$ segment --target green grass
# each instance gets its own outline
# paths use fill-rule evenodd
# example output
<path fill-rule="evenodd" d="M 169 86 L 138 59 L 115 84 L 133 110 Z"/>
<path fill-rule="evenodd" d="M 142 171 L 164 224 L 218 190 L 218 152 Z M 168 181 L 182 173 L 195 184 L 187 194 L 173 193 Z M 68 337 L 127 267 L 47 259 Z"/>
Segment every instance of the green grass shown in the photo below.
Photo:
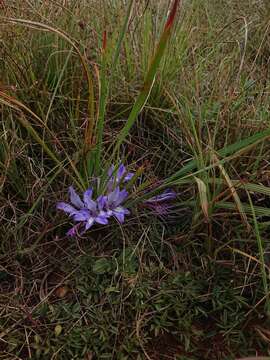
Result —
<path fill-rule="evenodd" d="M 67 1 L 25 2 L 5 0 L 0 7 L 1 22 L 0 37 L 0 286 L 0 359 L 124 359 L 232 360 L 246 357 L 269 356 L 269 241 L 270 214 L 269 165 L 270 153 L 268 60 L 269 56 L 268 2 L 191 0 L 179 7 L 172 28 L 168 27 L 168 3 L 161 1 Z M 104 170 L 121 158 L 137 176 L 129 203 L 133 212 L 122 226 L 114 222 L 107 226 L 93 228 L 81 238 L 71 239 L 65 235 L 70 226 L 67 218 L 55 210 L 56 201 L 66 198 L 68 186 L 72 184 L 81 192 L 93 177 L 100 174 L 105 181 Z M 167 217 L 161 220 L 143 205 L 143 199 L 171 186 L 179 195 Z"/>

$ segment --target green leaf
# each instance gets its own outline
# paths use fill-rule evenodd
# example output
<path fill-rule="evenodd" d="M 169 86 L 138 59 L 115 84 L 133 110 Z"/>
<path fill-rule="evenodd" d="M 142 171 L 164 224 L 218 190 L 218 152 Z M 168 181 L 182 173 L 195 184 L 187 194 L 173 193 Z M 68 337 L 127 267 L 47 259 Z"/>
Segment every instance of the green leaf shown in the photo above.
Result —
<path fill-rule="evenodd" d="M 195 179 L 197 183 L 199 194 L 201 206 L 203 212 L 206 220 L 208 221 L 209 220 L 209 216 L 208 212 L 209 204 L 207 196 L 207 188 L 204 182 L 200 179 L 196 177 L 195 178 Z"/>
<path fill-rule="evenodd" d="M 93 272 L 97 274 L 104 274 L 110 272 L 111 268 L 111 261 L 105 258 L 101 258 L 94 263 L 93 268 Z"/>
<path fill-rule="evenodd" d="M 113 286 L 109 287 L 104 291 L 107 293 L 118 293 L 121 291 L 117 288 L 119 287 Z"/>

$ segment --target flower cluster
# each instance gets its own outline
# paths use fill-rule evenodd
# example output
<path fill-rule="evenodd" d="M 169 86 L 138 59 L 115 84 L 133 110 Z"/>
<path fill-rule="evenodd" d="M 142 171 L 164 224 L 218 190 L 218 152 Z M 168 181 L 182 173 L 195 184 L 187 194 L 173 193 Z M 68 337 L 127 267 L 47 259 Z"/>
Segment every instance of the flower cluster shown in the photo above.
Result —
<path fill-rule="evenodd" d="M 129 210 L 123 206 L 123 203 L 129 195 L 127 189 L 120 189 L 124 184 L 131 180 L 135 173 L 127 172 L 124 164 L 120 164 L 117 170 L 113 165 L 109 170 L 108 175 L 109 179 L 103 195 L 98 196 L 94 201 L 93 196 L 93 188 L 91 187 L 84 192 L 82 200 L 71 185 L 69 188 L 69 193 L 70 203 L 62 202 L 57 203 L 57 209 L 61 210 L 68 214 L 77 224 L 68 231 L 67 235 L 72 236 L 76 235 L 77 230 L 81 227 L 85 227 L 83 231 L 87 231 L 89 229 L 96 223 L 104 225 L 108 224 L 109 218 L 113 217 L 117 219 L 120 223 L 124 223 L 125 215 L 129 215 Z"/>
<path fill-rule="evenodd" d="M 92 227 L 95 223 L 104 225 L 108 224 L 110 218 L 113 217 L 123 224 L 126 215 L 127 215 L 131 212 L 123 205 L 129 194 L 125 187 L 126 184 L 131 180 L 135 173 L 128 172 L 122 163 L 118 168 L 111 166 L 108 172 L 108 179 L 103 194 L 94 199 L 93 198 L 94 190 L 92 186 L 84 192 L 82 200 L 71 185 L 69 188 L 69 193 L 70 203 L 62 202 L 57 203 L 57 209 L 61 210 L 68 214 L 77 224 L 68 231 L 67 235 L 71 236 L 75 236 L 78 230 L 82 229 L 81 234 Z M 169 201 L 176 199 L 176 194 L 172 189 L 167 189 L 161 194 L 154 196 L 149 199 L 144 201 L 144 205 L 154 211 L 158 216 L 162 217 L 166 216 L 171 208 Z"/>

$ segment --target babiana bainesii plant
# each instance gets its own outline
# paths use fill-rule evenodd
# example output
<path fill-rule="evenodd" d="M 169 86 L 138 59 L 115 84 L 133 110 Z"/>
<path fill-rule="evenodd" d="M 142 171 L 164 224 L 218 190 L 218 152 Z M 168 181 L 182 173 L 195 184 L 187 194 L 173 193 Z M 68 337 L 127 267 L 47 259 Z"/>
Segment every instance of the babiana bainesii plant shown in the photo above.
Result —
<path fill-rule="evenodd" d="M 67 235 L 71 236 L 75 236 L 78 231 L 82 234 L 91 228 L 95 223 L 103 225 L 108 225 L 110 218 L 114 218 L 120 222 L 118 223 L 123 223 L 125 219 L 125 216 L 130 214 L 130 211 L 123 205 L 129 196 L 129 192 L 126 187 L 135 174 L 131 172 L 127 172 L 125 166 L 121 163 L 117 168 L 113 164 L 108 171 L 108 178 L 101 194 L 97 196 L 100 192 L 98 188 L 102 188 L 101 178 L 96 178 L 91 186 L 83 193 L 82 200 L 72 186 L 69 187 L 69 197 L 70 203 L 62 202 L 57 202 L 57 209 L 63 211 L 71 217 L 74 222 L 78 223 L 68 231 Z M 159 216 L 168 214 L 169 207 L 168 203 L 176 198 L 176 193 L 168 188 L 167 190 L 160 194 L 152 197 L 144 202 L 147 207 L 153 210 Z"/>
<path fill-rule="evenodd" d="M 129 181 L 134 175 L 132 172 L 127 173 L 124 165 L 121 163 L 114 177 L 114 166 L 111 167 L 108 173 L 109 178 L 105 188 L 104 192 L 95 199 L 93 197 L 96 192 L 97 194 L 100 183 L 100 178 L 95 179 L 95 184 L 87 189 L 83 194 L 83 201 L 71 185 L 69 189 L 70 204 L 63 202 L 59 202 L 57 205 L 57 209 L 61 210 L 68 214 L 78 224 L 68 231 L 68 235 L 74 236 L 79 228 L 83 226 L 83 231 L 86 231 L 92 227 L 95 223 L 105 225 L 107 225 L 111 217 L 116 218 L 120 223 L 124 223 L 125 215 L 129 215 L 129 210 L 122 205 L 128 196 L 128 192 L 125 188 L 125 183 Z"/>

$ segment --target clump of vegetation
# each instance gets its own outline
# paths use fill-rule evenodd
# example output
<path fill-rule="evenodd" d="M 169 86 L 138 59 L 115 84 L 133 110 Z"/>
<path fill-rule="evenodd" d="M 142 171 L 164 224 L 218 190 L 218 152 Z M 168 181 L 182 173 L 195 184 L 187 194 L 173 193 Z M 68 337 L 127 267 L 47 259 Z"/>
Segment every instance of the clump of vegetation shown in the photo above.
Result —
<path fill-rule="evenodd" d="M 102 1 L 26 2 L 2 0 L 0 4 L 1 27 L 0 70 L 1 75 L 0 90 L 1 117 L 0 128 L 0 258 L 0 351 L 2 359 L 214 359 L 231 359 L 269 355 L 269 245 L 269 139 L 270 135 L 268 114 L 269 8 L 267 1 L 255 5 L 240 1 L 226 0 L 226 6 L 214 1 L 194 0 L 187 2 L 139 1 L 118 2 Z M 70 230 L 70 220 L 57 208 L 67 213 L 76 224 Z M 66 196 L 69 187 L 70 204 Z"/>

